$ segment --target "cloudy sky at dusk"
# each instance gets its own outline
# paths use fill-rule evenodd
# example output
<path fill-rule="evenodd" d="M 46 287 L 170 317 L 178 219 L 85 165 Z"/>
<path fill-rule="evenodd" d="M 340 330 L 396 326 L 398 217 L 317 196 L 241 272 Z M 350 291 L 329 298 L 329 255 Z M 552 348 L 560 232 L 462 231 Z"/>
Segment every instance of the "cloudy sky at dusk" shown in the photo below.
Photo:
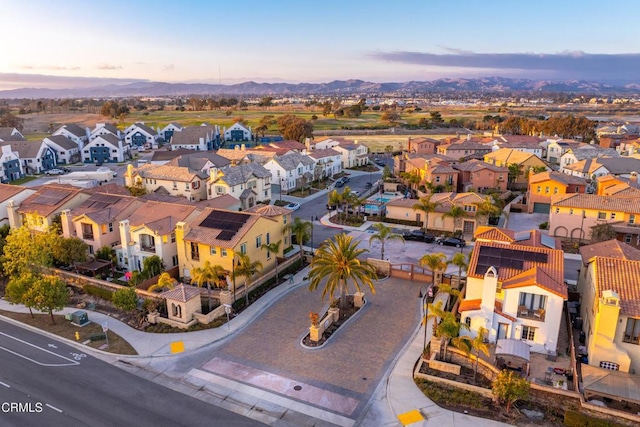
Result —
<path fill-rule="evenodd" d="M 198 82 L 231 84 L 249 80 L 264 82 L 323 82 L 339 79 L 359 79 L 382 82 L 465 77 L 496 76 L 542 79 L 640 80 L 640 42 L 636 21 L 640 13 L 640 2 L 615 0 L 610 2 L 583 0 L 521 2 L 512 0 L 466 1 L 413 0 L 393 2 L 368 0 L 311 2 L 302 0 L 256 1 L 124 1 L 92 2 L 68 0 L 0 0 L 0 26 L 4 33 L 3 59 L 0 63 L 0 89 L 23 87 L 46 87 L 55 88 L 125 83 L 138 80 L 173 82 Z"/>

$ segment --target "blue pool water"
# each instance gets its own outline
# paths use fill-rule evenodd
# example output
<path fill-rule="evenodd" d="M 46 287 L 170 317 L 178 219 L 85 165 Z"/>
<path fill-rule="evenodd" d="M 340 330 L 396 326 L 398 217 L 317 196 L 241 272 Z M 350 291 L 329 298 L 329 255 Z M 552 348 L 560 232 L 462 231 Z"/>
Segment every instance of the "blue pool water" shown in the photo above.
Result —
<path fill-rule="evenodd" d="M 391 199 L 389 198 L 380 197 L 373 199 L 378 202 L 385 203 L 389 202 Z"/>

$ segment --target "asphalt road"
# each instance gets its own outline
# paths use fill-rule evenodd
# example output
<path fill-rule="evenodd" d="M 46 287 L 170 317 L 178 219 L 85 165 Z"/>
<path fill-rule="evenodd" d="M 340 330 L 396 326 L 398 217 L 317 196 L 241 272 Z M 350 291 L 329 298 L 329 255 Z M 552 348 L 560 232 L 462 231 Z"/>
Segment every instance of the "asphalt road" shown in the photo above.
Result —
<path fill-rule="evenodd" d="M 49 338 L 18 327 L 0 320 L 0 426 L 154 426 L 258 426 L 263 424 L 166 388 L 138 377 Z"/>

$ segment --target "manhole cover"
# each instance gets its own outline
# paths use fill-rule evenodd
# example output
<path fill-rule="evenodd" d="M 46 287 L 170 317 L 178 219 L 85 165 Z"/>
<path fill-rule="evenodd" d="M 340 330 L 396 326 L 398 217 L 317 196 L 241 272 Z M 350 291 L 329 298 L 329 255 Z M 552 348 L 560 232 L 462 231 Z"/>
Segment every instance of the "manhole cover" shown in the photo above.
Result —
<path fill-rule="evenodd" d="M 302 386 L 298 385 L 297 385 L 292 388 L 296 391 L 300 391 L 302 388 Z"/>

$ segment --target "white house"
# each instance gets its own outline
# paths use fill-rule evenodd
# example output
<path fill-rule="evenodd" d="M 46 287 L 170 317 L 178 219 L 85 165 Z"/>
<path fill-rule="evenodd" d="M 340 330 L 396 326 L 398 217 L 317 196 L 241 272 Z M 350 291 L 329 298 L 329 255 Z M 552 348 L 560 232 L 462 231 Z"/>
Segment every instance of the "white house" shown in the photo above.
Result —
<path fill-rule="evenodd" d="M 61 134 L 54 135 L 44 138 L 43 142 L 54 151 L 56 158 L 56 164 L 69 164 L 81 161 L 81 150 L 77 143 L 69 138 Z"/>
<path fill-rule="evenodd" d="M 546 158 L 547 162 L 554 164 L 559 164 L 561 157 L 565 154 L 567 150 L 578 147 L 583 143 L 577 141 L 565 139 L 557 138 L 549 138 L 546 142 L 547 145 L 546 150 Z"/>
<path fill-rule="evenodd" d="M 458 309 L 462 321 L 470 327 L 469 335 L 476 336 L 480 327 L 488 329 L 488 341 L 494 343 L 499 339 L 525 341 L 533 352 L 556 354 L 563 306 L 568 294 L 564 279 L 564 264 L 563 251 L 555 248 L 558 244 L 555 239 L 541 234 L 536 230 L 517 234 L 510 230 L 503 230 L 491 227 L 479 227 L 476 236 L 477 240 L 470 258 L 465 296 Z"/>
<path fill-rule="evenodd" d="M 158 133 L 153 129 L 146 125 L 142 122 L 138 122 L 131 125 L 124 131 L 125 139 L 126 143 L 134 147 L 140 147 L 146 144 L 151 144 L 155 143 L 159 137 Z"/>
<path fill-rule="evenodd" d="M 160 136 L 164 139 L 165 142 L 169 142 L 174 134 L 175 132 L 179 132 L 183 130 L 185 128 L 184 127 L 174 122 L 172 122 L 167 125 L 159 131 Z"/>
<path fill-rule="evenodd" d="M 226 194 L 230 195 L 240 200 L 242 209 L 247 209 L 262 201 L 271 199 L 271 172 L 261 165 L 257 163 L 247 163 L 234 166 L 229 166 L 219 169 L 213 167 L 210 171 L 210 177 L 207 183 L 207 198 L 211 199 Z"/>
<path fill-rule="evenodd" d="M 233 142 L 250 141 L 252 140 L 252 134 L 251 127 L 246 127 L 240 123 L 236 122 L 231 126 L 227 129 L 224 130 L 224 140 Z"/>
<path fill-rule="evenodd" d="M 57 166 L 55 151 L 42 141 L 38 142 L 32 141 L 16 141 L 8 143 L 3 143 L 3 145 L 10 145 L 12 151 L 16 153 L 20 159 L 24 173 L 29 174 L 37 174 L 56 167 Z"/>
<path fill-rule="evenodd" d="M 0 127 L 0 142 L 20 141 L 25 139 L 19 130 L 14 127 Z"/>
<path fill-rule="evenodd" d="M 309 183 L 314 179 L 315 165 L 316 162 L 309 156 L 294 152 L 281 156 L 277 156 L 268 161 L 264 164 L 264 168 L 268 170 L 271 174 L 271 182 L 280 186 L 281 191 L 291 191 Z"/>
<path fill-rule="evenodd" d="M 564 154 L 560 158 L 560 168 L 562 169 L 567 166 L 578 162 L 582 160 L 593 159 L 604 156 L 613 157 L 620 157 L 619 153 L 614 149 L 606 149 L 596 145 L 591 145 L 583 144 L 583 145 L 567 149 Z"/>
<path fill-rule="evenodd" d="M 66 124 L 57 129 L 51 136 L 64 136 L 71 140 L 75 142 L 79 149 L 82 149 L 86 143 L 90 140 L 91 132 L 90 128 L 83 128 L 75 124 Z"/>
<path fill-rule="evenodd" d="M 107 163 L 116 163 L 126 161 L 124 159 L 129 157 L 129 145 L 125 145 L 121 139 L 114 135 L 109 133 L 105 133 L 98 136 L 86 145 L 82 151 L 82 161 L 85 163 L 94 163 L 98 164 Z"/>
<path fill-rule="evenodd" d="M 11 145 L 2 145 L 0 148 L 0 161 L 1 179 L 3 183 L 11 182 L 24 177 L 24 172 L 18 152 L 13 150 L 12 149 Z"/>
<path fill-rule="evenodd" d="M 219 147 L 220 132 L 218 126 L 200 125 L 202 126 L 185 127 L 179 132 L 173 133 L 170 142 L 171 150 L 185 149 L 203 151 L 215 149 Z"/>
<path fill-rule="evenodd" d="M 35 190 L 26 187 L 14 185 L 0 184 L 0 226 L 9 225 L 9 217 L 7 207 L 8 203 L 12 200 L 16 203 L 21 204 L 24 200 L 35 192 Z"/>
<path fill-rule="evenodd" d="M 327 149 L 316 149 L 309 152 L 308 156 L 313 159 L 315 163 L 314 170 L 314 179 L 330 177 L 343 171 L 342 170 L 341 153 L 333 149 L 329 148 Z"/>
<path fill-rule="evenodd" d="M 103 135 L 110 134 L 120 139 L 121 135 L 120 131 L 114 125 L 103 123 L 97 123 L 95 128 L 91 131 L 90 138 L 92 140 L 98 137 Z"/>

